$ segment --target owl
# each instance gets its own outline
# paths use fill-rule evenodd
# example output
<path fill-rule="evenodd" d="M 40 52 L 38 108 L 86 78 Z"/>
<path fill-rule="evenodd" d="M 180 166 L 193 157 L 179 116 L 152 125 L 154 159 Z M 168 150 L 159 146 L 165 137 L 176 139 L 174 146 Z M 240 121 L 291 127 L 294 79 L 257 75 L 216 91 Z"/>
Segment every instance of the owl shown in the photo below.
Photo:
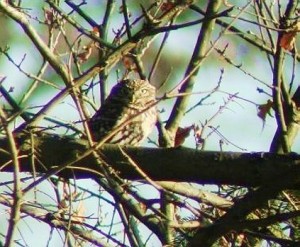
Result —
<path fill-rule="evenodd" d="M 157 120 L 157 111 L 155 105 L 155 99 L 156 89 L 147 80 L 135 79 L 124 79 L 115 85 L 112 89 L 108 97 L 100 108 L 88 122 L 88 125 L 94 142 L 98 142 L 108 135 L 111 135 L 105 142 L 107 143 L 124 145 L 139 146 L 147 137 L 151 132 Z"/>

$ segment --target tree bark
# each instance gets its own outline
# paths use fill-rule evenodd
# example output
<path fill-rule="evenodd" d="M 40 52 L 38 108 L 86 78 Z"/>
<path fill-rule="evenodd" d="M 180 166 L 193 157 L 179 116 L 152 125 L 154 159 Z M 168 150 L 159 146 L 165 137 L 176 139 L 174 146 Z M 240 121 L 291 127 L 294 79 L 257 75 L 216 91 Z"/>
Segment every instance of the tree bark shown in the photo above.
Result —
<path fill-rule="evenodd" d="M 145 173 L 151 180 L 160 181 L 191 182 L 203 184 L 224 184 L 250 187 L 268 184 L 271 180 L 275 183 L 280 183 L 280 181 L 273 181 L 275 177 L 279 177 L 292 172 L 300 175 L 300 167 L 299 165 L 300 155 L 295 154 L 285 155 L 270 153 L 250 153 L 228 152 L 201 151 L 193 149 L 181 147 L 177 148 L 168 148 L 120 147 L 116 145 L 105 145 L 97 150 L 101 155 L 107 164 L 116 171 L 121 178 L 132 180 L 138 180 L 145 179 Z M 35 171 L 42 174 L 52 172 L 56 175 L 65 178 L 70 179 L 74 178 L 79 179 L 101 177 L 101 170 L 92 153 L 92 149 L 85 140 L 78 140 L 67 137 L 46 135 L 48 136 L 34 137 L 32 143 L 29 138 L 21 137 L 15 138 L 19 152 L 20 172 L 33 172 L 32 162 L 32 155 L 36 156 Z M 0 171 L 5 172 L 13 172 L 7 139 L 0 139 Z M 125 157 L 120 148 L 127 153 L 143 172 L 143 174 Z M 297 188 L 299 181 L 295 181 L 294 185 L 290 189 Z"/>

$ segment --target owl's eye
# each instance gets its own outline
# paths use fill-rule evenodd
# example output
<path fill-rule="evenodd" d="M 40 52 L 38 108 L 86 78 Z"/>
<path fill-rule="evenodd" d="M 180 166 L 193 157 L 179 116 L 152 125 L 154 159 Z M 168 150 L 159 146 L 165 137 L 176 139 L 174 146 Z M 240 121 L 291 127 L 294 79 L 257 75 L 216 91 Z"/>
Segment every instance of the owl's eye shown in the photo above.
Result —
<path fill-rule="evenodd" d="M 148 93 L 148 90 L 146 89 L 141 89 L 141 93 L 144 94 Z"/>

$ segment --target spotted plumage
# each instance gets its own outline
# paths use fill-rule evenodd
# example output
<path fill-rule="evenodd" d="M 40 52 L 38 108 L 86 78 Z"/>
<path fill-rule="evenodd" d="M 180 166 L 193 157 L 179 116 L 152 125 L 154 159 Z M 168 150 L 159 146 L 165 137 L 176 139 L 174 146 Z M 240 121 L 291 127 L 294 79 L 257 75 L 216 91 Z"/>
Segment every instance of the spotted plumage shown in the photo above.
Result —
<path fill-rule="evenodd" d="M 139 146 L 151 132 L 157 120 L 157 113 L 156 108 L 153 103 L 155 102 L 155 87 L 150 84 L 147 80 L 142 80 L 138 79 L 132 80 L 127 79 L 120 82 L 113 87 L 109 95 L 102 106 L 88 122 L 88 125 L 94 141 L 100 141 L 107 136 L 112 135 L 104 142 L 114 144 Z"/>

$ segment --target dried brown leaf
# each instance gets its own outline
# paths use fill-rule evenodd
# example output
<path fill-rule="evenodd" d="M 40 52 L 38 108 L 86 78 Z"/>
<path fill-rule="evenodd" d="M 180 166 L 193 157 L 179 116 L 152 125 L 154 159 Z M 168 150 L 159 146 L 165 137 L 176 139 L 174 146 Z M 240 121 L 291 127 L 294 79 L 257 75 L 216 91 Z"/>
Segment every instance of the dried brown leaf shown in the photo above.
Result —
<path fill-rule="evenodd" d="M 258 114 L 257 112 L 258 117 L 262 119 L 265 123 L 266 117 L 268 115 L 272 116 L 271 111 L 273 106 L 273 102 L 270 100 L 268 100 L 266 104 L 262 104 L 258 106 Z"/>
<path fill-rule="evenodd" d="M 190 132 L 193 128 L 194 130 L 194 125 L 191 125 L 191 126 L 183 128 L 179 127 L 177 130 L 175 137 L 175 147 L 177 147 L 183 144 L 186 138 L 190 135 Z"/>
<path fill-rule="evenodd" d="M 284 49 L 290 51 L 294 48 L 296 37 L 297 34 L 300 30 L 300 22 L 297 22 L 293 27 L 288 29 L 282 36 L 280 40 L 280 46 Z"/>
<path fill-rule="evenodd" d="M 122 58 L 122 62 L 124 66 L 127 70 L 132 71 L 137 69 L 136 66 L 136 65 L 132 57 L 130 56 L 126 56 L 126 55 Z"/>

